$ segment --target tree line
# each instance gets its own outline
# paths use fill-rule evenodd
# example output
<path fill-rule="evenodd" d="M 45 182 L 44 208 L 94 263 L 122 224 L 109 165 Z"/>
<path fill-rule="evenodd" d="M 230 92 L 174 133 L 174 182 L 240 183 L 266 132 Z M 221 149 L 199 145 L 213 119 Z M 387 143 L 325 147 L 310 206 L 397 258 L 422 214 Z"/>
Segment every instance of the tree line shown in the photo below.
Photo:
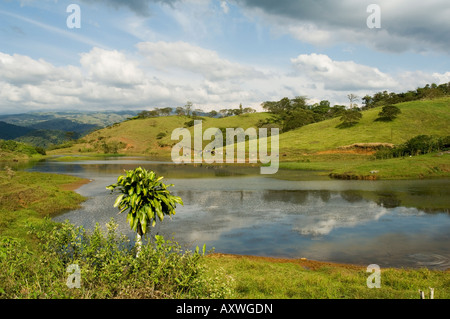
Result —
<path fill-rule="evenodd" d="M 449 83 L 438 85 L 433 83 L 404 93 L 389 93 L 386 91 L 376 93 L 373 96 L 367 95 L 362 98 L 362 107 L 358 106 L 359 97 L 354 94 L 348 94 L 349 106 L 337 105 L 331 106 L 329 100 L 323 100 L 318 103 L 308 105 L 306 96 L 300 96 L 290 99 L 286 97 L 278 101 L 267 101 L 262 103 L 263 109 L 270 113 L 272 117 L 264 121 L 260 121 L 258 125 L 262 127 L 278 126 L 283 133 L 303 126 L 309 124 L 337 117 L 340 117 L 341 123 L 336 126 L 338 128 L 346 128 L 354 126 L 359 122 L 363 115 L 361 111 L 377 107 L 383 107 L 379 113 L 376 121 L 392 121 L 401 113 L 400 109 L 393 104 L 423 99 L 427 99 L 442 97 L 450 95 L 450 81 Z"/>
<path fill-rule="evenodd" d="M 363 104 L 365 105 L 361 109 L 368 109 L 376 107 L 395 104 L 403 102 L 407 102 L 416 100 L 437 98 L 446 96 L 450 96 L 450 82 L 439 85 L 434 83 L 425 85 L 424 87 L 420 87 L 415 90 L 410 90 L 406 92 L 400 93 L 396 93 L 384 91 L 375 93 L 373 96 L 367 95 L 362 98 Z"/>
<path fill-rule="evenodd" d="M 181 116 L 185 116 L 191 118 L 195 118 L 199 116 L 216 117 L 225 117 L 244 114 L 255 113 L 256 111 L 255 109 L 248 107 L 243 107 L 241 103 L 238 108 L 222 109 L 218 111 L 214 110 L 206 112 L 199 108 L 195 108 L 192 102 L 188 101 L 184 106 L 180 106 L 175 108 L 170 107 L 160 108 L 156 108 L 152 110 L 148 111 L 146 110 L 139 112 L 135 118 L 146 118 L 166 116 L 174 115 Z"/>

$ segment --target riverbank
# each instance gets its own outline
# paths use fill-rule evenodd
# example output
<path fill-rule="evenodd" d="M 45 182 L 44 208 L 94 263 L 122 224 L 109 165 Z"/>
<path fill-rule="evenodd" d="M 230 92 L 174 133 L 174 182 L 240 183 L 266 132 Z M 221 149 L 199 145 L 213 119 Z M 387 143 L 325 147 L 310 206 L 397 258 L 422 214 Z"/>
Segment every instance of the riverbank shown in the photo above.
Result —
<path fill-rule="evenodd" d="M 435 153 L 410 157 L 395 158 L 375 160 L 371 155 L 364 154 L 344 153 L 331 153 L 321 154 L 306 154 L 298 155 L 288 161 L 280 159 L 279 169 L 295 171 L 316 171 L 319 175 L 326 176 L 334 179 L 353 180 L 393 180 L 416 179 L 439 178 L 450 178 L 450 155 L 448 152 L 442 153 Z M 126 155 L 128 154 L 112 154 L 114 155 L 92 153 L 83 155 L 65 154 L 60 154 L 56 157 L 47 157 L 48 159 L 63 162 L 72 162 L 94 160 L 100 160 L 110 157 L 115 157 L 119 158 L 126 157 L 144 158 L 151 161 L 160 161 L 171 162 L 170 157 L 149 157 L 142 154 Z M 245 167 L 259 167 L 259 164 L 252 164 L 214 163 L 212 164 L 203 163 L 199 164 L 185 164 L 183 165 L 201 166 L 213 168 L 228 167 L 235 166 L 240 168 Z"/>
<path fill-rule="evenodd" d="M 434 288 L 434 299 L 450 299 L 450 269 L 446 271 L 429 270 L 425 268 L 419 269 L 400 269 L 392 268 L 380 269 L 380 288 L 369 288 L 367 282 L 372 273 L 367 271 L 367 266 L 314 261 L 305 259 L 289 259 L 253 256 L 242 256 L 216 253 L 211 255 L 204 259 L 205 264 L 210 271 L 220 269 L 232 279 L 234 293 L 233 298 L 242 299 L 420 299 L 419 290 L 425 291 L 427 298 L 429 298 L 429 287 Z"/>

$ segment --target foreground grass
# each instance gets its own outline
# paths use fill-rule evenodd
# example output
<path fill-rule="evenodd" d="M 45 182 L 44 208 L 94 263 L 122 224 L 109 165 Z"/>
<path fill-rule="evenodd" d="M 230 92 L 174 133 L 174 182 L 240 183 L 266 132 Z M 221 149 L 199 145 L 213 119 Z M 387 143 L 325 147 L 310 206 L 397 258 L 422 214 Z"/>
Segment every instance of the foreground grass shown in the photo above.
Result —
<path fill-rule="evenodd" d="M 75 184 L 81 184 L 87 181 L 71 176 L 52 174 L 44 174 L 25 172 L 15 172 L 10 170 L 8 174 L 7 171 L 0 171 L 0 235 L 13 237 L 23 241 L 28 239 L 24 225 L 30 222 L 41 223 L 45 217 L 50 217 L 68 210 L 76 209 L 85 200 L 82 196 L 74 192 L 70 191 L 70 185 Z"/>
<path fill-rule="evenodd" d="M 303 260 L 288 260 L 260 257 L 213 254 L 203 260 L 209 269 L 221 269 L 233 279 L 234 298 L 245 299 L 343 299 L 419 299 L 419 290 L 425 291 L 428 297 L 430 287 L 435 288 L 434 299 L 450 299 L 450 271 L 431 271 L 427 269 L 412 270 L 402 269 L 381 269 L 381 288 L 367 288 L 367 279 L 371 273 L 366 272 L 366 268 L 352 265 L 325 263 Z"/>

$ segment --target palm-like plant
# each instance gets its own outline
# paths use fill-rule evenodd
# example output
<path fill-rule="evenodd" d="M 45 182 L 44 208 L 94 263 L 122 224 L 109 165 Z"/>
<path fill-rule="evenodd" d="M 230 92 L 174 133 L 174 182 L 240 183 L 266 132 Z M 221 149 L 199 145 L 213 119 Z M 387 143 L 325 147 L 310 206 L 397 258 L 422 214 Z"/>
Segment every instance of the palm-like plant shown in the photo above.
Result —
<path fill-rule="evenodd" d="M 175 209 L 177 204 L 183 205 L 183 201 L 180 197 L 172 195 L 167 188 L 174 185 L 166 185 L 160 181 L 164 178 L 159 177 L 153 172 L 140 167 L 133 170 L 126 171 L 125 174 L 118 177 L 117 183 L 105 187 L 112 192 L 117 189 L 122 193 L 115 199 L 114 207 L 118 207 L 121 213 L 128 210 L 127 219 L 131 228 L 137 233 L 136 240 L 136 247 L 139 253 L 142 242 L 142 236 L 147 233 L 150 225 L 154 227 L 158 218 L 162 222 L 165 216 L 171 216 L 175 214 Z"/>

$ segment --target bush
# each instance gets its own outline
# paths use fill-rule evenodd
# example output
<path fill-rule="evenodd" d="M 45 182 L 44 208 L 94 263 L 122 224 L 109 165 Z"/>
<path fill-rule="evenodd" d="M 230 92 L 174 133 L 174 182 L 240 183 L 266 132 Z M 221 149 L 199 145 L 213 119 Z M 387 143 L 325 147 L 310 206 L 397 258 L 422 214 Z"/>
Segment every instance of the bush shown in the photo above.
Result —
<path fill-rule="evenodd" d="M 382 106 L 382 110 L 378 115 L 379 117 L 374 121 L 391 121 L 395 119 L 401 112 L 401 110 L 397 107 L 393 105 Z"/>
<path fill-rule="evenodd" d="M 164 132 L 159 132 L 161 133 L 158 133 L 156 137 L 158 140 L 163 138 L 168 134 Z"/>
<path fill-rule="evenodd" d="M 44 148 L 42 147 L 36 147 L 35 149 L 37 153 L 41 154 L 42 155 L 46 155 L 46 152 Z"/>
<path fill-rule="evenodd" d="M 0 238 L 0 298 L 169 298 L 223 298 L 232 292 L 219 274 L 214 277 L 209 276 L 201 262 L 204 251 L 183 251 L 178 243 L 172 240 L 166 240 L 160 236 L 156 236 L 154 241 L 142 246 L 139 257 L 135 257 L 136 253 L 135 248 L 126 236 L 117 233 L 117 224 L 112 220 L 107 226 L 107 231 L 103 232 L 98 225 L 91 231 L 87 231 L 82 227 L 77 227 L 69 223 L 56 224 L 48 220 L 38 226 L 29 226 L 30 234 L 36 238 L 38 247 L 37 251 L 32 251 L 24 244 L 14 239 Z M 76 263 L 81 271 L 81 287 L 70 289 L 66 284 L 69 275 L 68 266 Z"/>
<path fill-rule="evenodd" d="M 374 154 L 376 159 L 383 159 L 399 157 L 408 156 L 413 156 L 435 152 L 448 150 L 450 147 L 450 136 L 442 137 L 436 137 L 425 135 L 419 135 L 410 139 L 406 142 L 392 149 L 386 148 L 381 149 Z"/>
<path fill-rule="evenodd" d="M 0 150 L 4 150 L 5 151 L 21 153 L 30 156 L 37 154 L 38 152 L 34 146 L 33 148 L 33 146 L 12 140 L 0 140 Z"/>
<path fill-rule="evenodd" d="M 362 117 L 362 114 L 359 109 L 353 108 L 343 111 L 342 115 L 340 119 L 342 122 L 338 125 L 336 127 L 341 129 L 346 128 L 352 127 L 358 123 Z"/>

